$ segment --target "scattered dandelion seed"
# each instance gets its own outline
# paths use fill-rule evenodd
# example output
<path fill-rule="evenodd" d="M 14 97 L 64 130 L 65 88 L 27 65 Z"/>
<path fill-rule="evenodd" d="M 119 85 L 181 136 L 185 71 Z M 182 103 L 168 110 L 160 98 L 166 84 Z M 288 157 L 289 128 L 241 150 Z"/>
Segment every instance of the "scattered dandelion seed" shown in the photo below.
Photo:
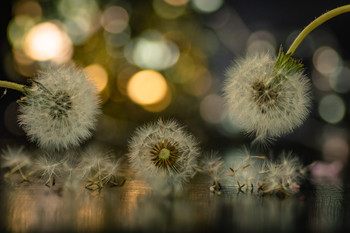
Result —
<path fill-rule="evenodd" d="M 224 179 L 225 175 L 224 163 L 221 156 L 220 157 L 218 153 L 213 152 L 209 154 L 207 154 L 201 158 L 199 162 L 199 166 L 197 168 L 198 171 L 207 175 L 210 176 L 213 181 L 213 184 L 209 187 L 210 191 L 214 192 L 218 194 L 221 193 L 222 186 L 221 185 L 221 180 Z"/>
<path fill-rule="evenodd" d="M 3 168 L 7 168 L 10 170 L 9 171 L 5 173 L 4 177 L 7 178 L 13 174 L 18 172 L 21 176 L 23 180 L 24 181 L 28 181 L 28 175 L 25 174 L 31 166 L 32 164 L 32 160 L 29 153 L 25 151 L 23 146 L 19 147 L 9 147 L 8 145 L 7 149 L 3 149 L 2 151 L 1 158 L 1 167 Z"/>
<path fill-rule="evenodd" d="M 80 161 L 77 166 L 78 173 L 80 177 L 85 183 L 85 188 L 92 190 L 100 190 L 107 184 L 114 186 L 122 186 L 125 182 L 121 161 L 121 159 L 116 159 L 114 153 L 106 151 L 96 146 L 97 147 L 90 147 L 83 153 Z"/>
<path fill-rule="evenodd" d="M 265 193 L 269 193 L 278 192 L 288 196 L 291 193 L 295 192 L 297 186 L 300 181 L 305 178 L 305 169 L 299 159 L 294 154 L 293 156 L 291 151 L 287 153 L 283 152 L 279 157 L 278 161 L 265 160 L 260 172 L 264 176 L 260 189 Z"/>
<path fill-rule="evenodd" d="M 37 174 L 40 178 L 45 180 L 45 185 L 49 187 L 50 187 L 50 182 L 53 187 L 56 183 L 56 178 L 60 176 L 63 170 L 64 159 L 58 159 L 55 153 L 46 153 L 41 155 L 35 160 L 32 173 Z"/>

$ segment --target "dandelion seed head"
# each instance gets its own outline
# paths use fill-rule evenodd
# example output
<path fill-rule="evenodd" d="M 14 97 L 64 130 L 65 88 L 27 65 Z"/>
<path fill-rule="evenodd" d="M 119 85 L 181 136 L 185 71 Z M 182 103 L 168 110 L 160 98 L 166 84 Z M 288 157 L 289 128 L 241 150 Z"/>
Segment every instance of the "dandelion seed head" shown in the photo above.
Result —
<path fill-rule="evenodd" d="M 167 121 L 159 120 L 155 122 L 148 124 L 137 129 L 131 139 L 129 145 L 129 150 L 128 157 L 131 167 L 135 170 L 137 174 L 147 179 L 151 185 L 158 187 L 165 185 L 172 185 L 181 187 L 183 183 L 194 175 L 196 171 L 195 168 L 197 165 L 197 158 L 199 154 L 199 150 L 197 147 L 197 143 L 193 136 L 186 132 L 177 122 L 171 120 Z"/>
<path fill-rule="evenodd" d="M 21 102 L 19 110 L 20 114 L 18 119 L 20 124 L 29 137 L 31 141 L 35 141 L 41 148 L 60 150 L 79 145 L 83 141 L 91 137 L 91 132 L 95 127 L 97 121 L 97 117 L 100 113 L 99 104 L 99 100 L 96 88 L 81 69 L 69 65 L 57 67 L 50 67 L 42 71 L 33 79 L 33 83 L 31 87 L 27 88 L 26 95 Z"/>
<path fill-rule="evenodd" d="M 247 133 L 255 135 L 257 141 L 267 141 L 291 132 L 297 127 L 300 126 L 309 114 L 310 100 L 310 85 L 308 81 L 301 70 L 291 72 L 291 70 L 283 67 L 275 67 L 276 59 L 267 54 L 260 54 L 248 55 L 238 60 L 228 69 L 226 74 L 227 78 L 224 88 L 224 96 L 227 108 L 234 120 L 241 124 Z"/>

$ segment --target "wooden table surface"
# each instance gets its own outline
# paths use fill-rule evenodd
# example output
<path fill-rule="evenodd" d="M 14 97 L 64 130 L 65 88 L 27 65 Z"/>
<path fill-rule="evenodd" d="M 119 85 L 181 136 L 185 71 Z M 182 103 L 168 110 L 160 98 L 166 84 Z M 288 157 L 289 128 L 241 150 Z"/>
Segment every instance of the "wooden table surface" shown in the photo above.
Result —
<path fill-rule="evenodd" d="M 125 185 L 118 187 L 106 187 L 99 191 L 91 191 L 85 188 L 71 189 L 67 188 L 58 182 L 53 187 L 48 187 L 39 182 L 9 184 L 4 182 L 0 185 L 1 189 L 0 223 L 2 232 L 107 232 L 111 231 L 116 232 L 295 232 L 304 230 L 310 232 L 335 232 L 346 229 L 350 229 L 350 201 L 349 189 L 342 185 L 316 185 L 311 189 L 303 190 L 300 194 L 282 199 L 275 196 L 262 196 L 250 191 L 239 192 L 235 187 L 224 187 L 221 195 L 210 192 L 208 188 L 207 180 L 198 175 L 185 189 L 181 196 L 166 196 L 153 192 L 151 188 L 140 179 L 134 178 L 126 181 Z"/>

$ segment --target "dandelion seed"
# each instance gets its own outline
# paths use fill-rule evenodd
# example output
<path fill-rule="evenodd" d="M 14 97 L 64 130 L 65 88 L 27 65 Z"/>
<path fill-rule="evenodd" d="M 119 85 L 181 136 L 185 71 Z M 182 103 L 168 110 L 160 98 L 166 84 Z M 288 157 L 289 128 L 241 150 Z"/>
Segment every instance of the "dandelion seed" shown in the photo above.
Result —
<path fill-rule="evenodd" d="M 182 187 L 182 184 L 196 173 L 197 159 L 199 152 L 196 141 L 193 136 L 188 133 L 174 121 L 166 121 L 160 120 L 138 128 L 130 140 L 128 158 L 131 166 L 136 172 L 139 175 L 146 178 L 153 187 L 158 190 L 165 186 L 173 186 Z"/>
<path fill-rule="evenodd" d="M 9 147 L 8 146 L 6 150 L 4 149 L 2 150 L 1 159 L 1 167 L 3 168 L 7 168 L 11 169 L 3 176 L 6 178 L 13 174 L 18 172 L 21 176 L 24 181 L 28 181 L 28 177 L 25 173 L 28 171 L 32 164 L 32 160 L 29 153 L 25 151 L 23 146 L 15 148 Z"/>
<path fill-rule="evenodd" d="M 238 152 L 235 156 L 233 156 L 231 161 L 227 165 L 230 172 L 227 174 L 228 178 L 227 180 L 228 184 L 233 185 L 239 184 L 238 187 L 239 192 L 244 186 L 248 190 L 249 186 L 251 189 L 259 183 L 261 178 L 259 174 L 260 168 L 263 160 L 266 157 L 262 156 L 255 156 L 249 151 L 247 147 L 243 147 L 243 149 Z"/>
<path fill-rule="evenodd" d="M 82 154 L 81 161 L 78 163 L 77 168 L 78 173 L 81 179 L 86 183 L 85 188 L 92 190 L 99 190 L 103 188 L 107 184 L 114 186 L 120 186 L 124 184 L 125 180 L 122 165 L 121 159 L 116 160 L 113 153 L 106 151 L 98 147 L 90 147 Z"/>
<path fill-rule="evenodd" d="M 265 193 L 281 192 L 282 194 L 287 195 L 291 193 L 295 193 L 299 188 L 299 184 L 301 180 L 305 178 L 305 169 L 302 164 L 296 156 L 292 156 L 292 152 L 287 153 L 287 154 L 283 152 L 277 161 L 266 160 L 260 172 L 264 176 L 263 181 L 261 185 L 261 190 Z"/>
<path fill-rule="evenodd" d="M 263 54 L 249 55 L 236 61 L 236 63 L 229 68 L 226 74 L 227 78 L 224 89 L 226 104 L 232 116 L 237 122 L 241 124 L 247 133 L 255 135 L 256 141 L 265 142 L 293 131 L 296 127 L 300 126 L 309 114 L 309 108 L 311 104 L 310 97 L 310 85 L 302 71 L 302 65 L 288 56 L 283 54 L 282 49 L 277 59 L 273 58 L 268 54 Z"/>
<path fill-rule="evenodd" d="M 58 159 L 56 154 L 48 153 L 44 153 L 46 154 L 41 155 L 35 160 L 33 169 L 31 173 L 33 174 L 37 174 L 40 178 L 45 180 L 45 185 L 49 187 L 50 187 L 50 182 L 53 187 L 56 183 L 56 178 L 60 177 L 62 174 L 63 169 L 64 159 Z"/>
<path fill-rule="evenodd" d="M 91 137 L 91 132 L 95 127 L 100 110 L 99 107 L 99 101 L 96 89 L 93 84 L 88 79 L 86 75 L 82 70 L 72 66 L 52 67 L 40 72 L 34 79 L 31 87 L 25 88 L 25 96 L 20 102 L 20 108 L 19 123 L 32 141 L 36 141 L 39 146 L 46 149 L 51 149 L 60 150 L 79 145 L 83 141 Z"/>
<path fill-rule="evenodd" d="M 199 172 L 206 174 L 211 177 L 212 181 L 212 185 L 209 187 L 210 191 L 215 192 L 220 195 L 222 187 L 221 184 L 221 180 L 225 178 L 226 173 L 224 167 L 224 163 L 222 159 L 218 154 L 219 153 L 212 152 L 212 153 L 205 155 L 199 162 L 199 167 L 197 168 Z"/>

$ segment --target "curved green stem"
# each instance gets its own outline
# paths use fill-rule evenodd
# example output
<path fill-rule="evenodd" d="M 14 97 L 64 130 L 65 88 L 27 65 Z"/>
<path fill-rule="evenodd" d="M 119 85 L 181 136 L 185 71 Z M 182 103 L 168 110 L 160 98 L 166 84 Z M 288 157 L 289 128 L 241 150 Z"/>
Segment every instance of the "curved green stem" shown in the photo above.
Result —
<path fill-rule="evenodd" d="M 0 87 L 7 88 L 15 90 L 22 92 L 24 92 L 24 85 L 19 84 L 7 81 L 0 80 Z"/>
<path fill-rule="evenodd" d="M 290 54 L 291 55 L 294 53 L 296 49 L 299 45 L 309 33 L 319 26 L 323 23 L 336 16 L 350 11 L 350 4 L 348 5 L 342 6 L 334 9 L 330 11 L 325 13 L 310 23 L 298 36 L 294 41 L 290 47 L 286 54 Z"/>

